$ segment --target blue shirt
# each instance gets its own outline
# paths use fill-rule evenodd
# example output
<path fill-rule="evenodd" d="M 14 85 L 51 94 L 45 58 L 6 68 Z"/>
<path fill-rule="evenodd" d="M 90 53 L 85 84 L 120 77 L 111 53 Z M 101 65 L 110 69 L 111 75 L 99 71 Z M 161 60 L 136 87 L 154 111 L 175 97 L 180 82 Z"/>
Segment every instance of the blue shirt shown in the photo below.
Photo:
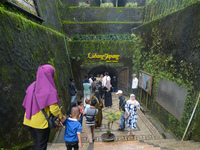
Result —
<path fill-rule="evenodd" d="M 77 132 L 80 132 L 81 134 L 82 128 L 80 122 L 77 121 L 77 119 L 67 118 L 65 122 L 64 121 L 63 125 L 66 126 L 65 131 L 64 140 L 67 142 L 74 142 L 78 141 L 78 137 Z"/>
<path fill-rule="evenodd" d="M 89 83 L 85 83 L 83 84 L 84 90 L 84 94 L 90 95 L 90 90 L 91 84 Z"/>

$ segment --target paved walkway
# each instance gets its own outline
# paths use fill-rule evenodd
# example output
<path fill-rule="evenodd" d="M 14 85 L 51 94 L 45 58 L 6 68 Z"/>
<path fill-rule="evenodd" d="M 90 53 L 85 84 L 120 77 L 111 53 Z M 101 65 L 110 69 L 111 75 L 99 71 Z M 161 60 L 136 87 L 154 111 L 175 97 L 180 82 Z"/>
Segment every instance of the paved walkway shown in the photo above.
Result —
<path fill-rule="evenodd" d="M 119 126 L 120 124 L 120 120 L 117 121 L 113 124 L 112 133 L 114 133 L 116 137 L 116 139 L 114 143 L 118 141 L 123 142 L 127 141 L 150 140 L 162 139 L 162 137 L 160 133 L 158 131 L 152 124 L 145 116 L 142 112 L 142 111 L 139 110 L 138 113 L 138 118 L 137 127 L 135 131 L 134 130 L 135 135 L 127 135 L 128 131 L 126 127 L 124 131 L 118 131 Z M 118 102 L 119 104 L 118 96 L 114 93 L 112 93 L 113 102 L 113 106 L 110 108 L 104 108 L 103 111 L 103 118 L 102 127 L 95 129 L 95 138 L 96 136 L 95 142 L 97 144 L 96 142 L 100 142 L 97 146 L 101 143 L 105 143 L 106 142 L 102 142 L 101 136 L 104 132 L 105 134 L 107 129 L 106 126 L 106 122 L 105 113 L 106 113 L 112 110 L 113 111 L 119 111 L 118 108 Z M 61 143 L 58 145 L 62 145 L 64 146 L 64 129 L 63 127 L 60 133 L 54 141 L 57 143 Z M 87 138 L 87 134 L 86 132 L 81 134 L 82 138 L 82 142 L 84 143 L 84 149 L 88 146 L 89 146 Z M 83 131 L 86 131 L 85 126 L 85 118 L 84 116 L 83 125 Z M 50 145 L 48 146 L 48 150 L 50 150 L 52 149 Z M 111 144 L 114 142 L 108 143 Z M 128 99 L 128 97 L 125 98 Z M 96 144 L 92 145 L 95 146 L 95 145 Z"/>

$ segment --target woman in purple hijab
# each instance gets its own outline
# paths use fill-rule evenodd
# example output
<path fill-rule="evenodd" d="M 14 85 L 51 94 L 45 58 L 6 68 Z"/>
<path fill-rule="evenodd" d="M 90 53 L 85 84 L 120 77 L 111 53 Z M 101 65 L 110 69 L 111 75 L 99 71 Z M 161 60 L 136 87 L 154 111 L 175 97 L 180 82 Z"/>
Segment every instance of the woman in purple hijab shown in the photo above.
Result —
<path fill-rule="evenodd" d="M 43 108 L 49 117 L 51 113 L 55 116 L 59 117 L 61 120 L 64 117 L 61 112 L 60 107 L 59 109 L 58 102 L 59 100 L 56 88 L 54 82 L 55 69 L 50 65 L 44 65 L 39 67 L 37 72 L 36 81 L 31 84 L 27 89 L 26 91 L 26 95 L 22 104 L 25 108 L 24 122 L 23 123 L 29 131 L 33 137 L 34 146 L 33 150 L 46 150 L 49 137 L 50 133 L 50 128 L 48 127 L 48 123 L 44 115 L 41 110 Z M 36 95 L 36 100 L 35 98 Z M 37 98 L 37 103 L 36 101 Z"/>

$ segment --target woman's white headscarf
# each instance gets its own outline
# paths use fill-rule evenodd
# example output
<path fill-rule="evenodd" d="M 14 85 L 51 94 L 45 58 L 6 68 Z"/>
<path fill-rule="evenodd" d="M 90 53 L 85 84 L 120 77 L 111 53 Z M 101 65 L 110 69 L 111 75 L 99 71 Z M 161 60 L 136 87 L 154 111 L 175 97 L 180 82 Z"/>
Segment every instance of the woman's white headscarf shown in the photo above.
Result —
<path fill-rule="evenodd" d="M 134 105 L 134 104 L 138 105 L 139 103 L 136 99 L 132 100 L 131 97 L 136 95 L 132 94 L 131 93 L 130 98 L 127 102 L 129 104 Z"/>

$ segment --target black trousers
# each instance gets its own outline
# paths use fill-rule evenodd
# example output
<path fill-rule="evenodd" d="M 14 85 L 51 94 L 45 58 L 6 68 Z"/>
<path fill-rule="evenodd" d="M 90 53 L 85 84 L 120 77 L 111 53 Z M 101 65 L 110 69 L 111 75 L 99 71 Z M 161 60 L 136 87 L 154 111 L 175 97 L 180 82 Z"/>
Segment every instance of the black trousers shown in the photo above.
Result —
<path fill-rule="evenodd" d="M 137 89 L 132 89 L 133 91 L 134 96 L 135 94 L 135 99 L 137 99 Z"/>
<path fill-rule="evenodd" d="M 73 150 L 78 150 L 79 149 L 78 142 L 78 141 L 74 142 L 65 142 L 67 149 L 68 150 L 72 150 L 73 147 L 75 149 Z"/>
<path fill-rule="evenodd" d="M 38 129 L 27 126 L 25 126 L 29 131 L 31 134 L 33 138 L 33 141 L 34 145 L 33 150 L 45 150 L 47 149 L 47 145 L 49 138 L 50 132 L 50 128 L 42 129 Z"/>

